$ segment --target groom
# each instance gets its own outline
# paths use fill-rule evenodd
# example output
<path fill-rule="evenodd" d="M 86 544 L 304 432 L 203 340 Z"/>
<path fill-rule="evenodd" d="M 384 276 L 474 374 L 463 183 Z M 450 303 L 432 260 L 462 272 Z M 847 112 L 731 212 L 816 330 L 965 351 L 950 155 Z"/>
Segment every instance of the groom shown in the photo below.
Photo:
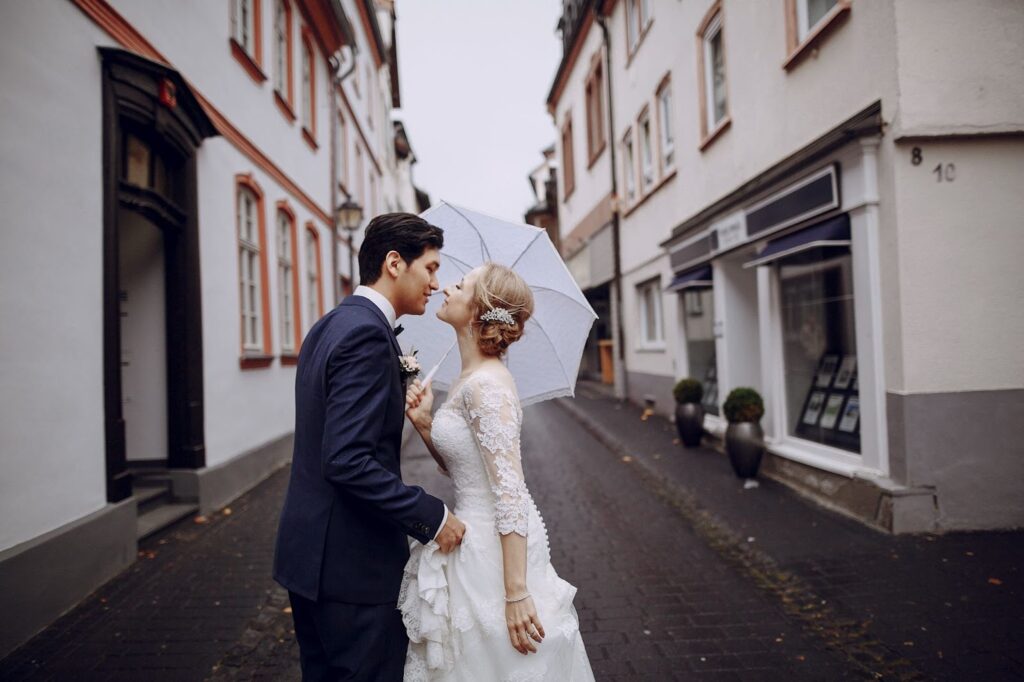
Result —
<path fill-rule="evenodd" d="M 440 288 L 436 277 L 443 240 L 442 230 L 414 215 L 394 212 L 371 220 L 358 256 L 362 286 L 314 325 L 302 344 L 296 375 L 296 424 L 291 477 L 278 531 L 273 578 L 289 591 L 304 680 L 401 680 L 408 643 L 397 601 L 404 567 L 409 555 L 407 535 L 425 544 L 434 538 L 445 553 L 460 544 L 466 528 L 440 500 L 402 482 L 399 460 L 405 403 L 398 358 L 401 353 L 393 330 L 396 318 L 404 314 L 423 315 L 431 292 Z"/>

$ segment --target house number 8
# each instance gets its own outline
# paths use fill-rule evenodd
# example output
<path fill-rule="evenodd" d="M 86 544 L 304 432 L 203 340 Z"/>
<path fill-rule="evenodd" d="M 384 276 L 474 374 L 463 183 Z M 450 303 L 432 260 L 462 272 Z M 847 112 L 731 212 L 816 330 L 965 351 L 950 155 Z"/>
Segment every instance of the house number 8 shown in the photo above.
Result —
<path fill-rule="evenodd" d="M 937 176 L 937 182 L 954 182 L 956 175 L 955 165 L 952 163 L 943 164 L 939 163 L 931 170 Z"/>

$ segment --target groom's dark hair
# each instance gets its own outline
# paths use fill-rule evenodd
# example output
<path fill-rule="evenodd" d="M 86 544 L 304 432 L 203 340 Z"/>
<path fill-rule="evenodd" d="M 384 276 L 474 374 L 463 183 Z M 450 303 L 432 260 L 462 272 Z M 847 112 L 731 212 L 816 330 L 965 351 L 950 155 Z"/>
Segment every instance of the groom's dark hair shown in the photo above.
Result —
<path fill-rule="evenodd" d="M 391 251 L 397 251 L 406 263 L 410 264 L 422 255 L 429 248 L 441 249 L 443 245 L 443 230 L 427 222 L 419 216 L 408 213 L 386 213 L 373 218 L 366 229 L 363 242 L 359 249 L 358 259 L 361 285 L 372 285 L 380 278 L 386 254 Z"/>

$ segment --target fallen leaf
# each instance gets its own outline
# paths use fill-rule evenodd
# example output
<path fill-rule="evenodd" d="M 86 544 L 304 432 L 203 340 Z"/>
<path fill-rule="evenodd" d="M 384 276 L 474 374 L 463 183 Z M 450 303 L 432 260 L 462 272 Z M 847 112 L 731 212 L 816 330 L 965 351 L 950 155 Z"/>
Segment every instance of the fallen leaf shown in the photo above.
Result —
<path fill-rule="evenodd" d="M 806 659 L 807 658 L 803 655 L 800 655 L 796 656 L 796 659 L 800 661 L 805 661 Z"/>
<path fill-rule="evenodd" d="M 997 578 L 989 578 L 988 581 L 989 584 L 998 586 L 1003 584 L 1003 581 Z"/>
<path fill-rule="evenodd" d="M 292 613 L 292 609 L 289 605 L 288 607 L 284 607 L 282 610 L 283 613 Z"/>
<path fill-rule="evenodd" d="M 229 507 L 225 507 L 222 511 L 223 514 L 227 516 L 232 514 L 232 509 Z"/>
<path fill-rule="evenodd" d="M 627 455 L 622 457 L 621 461 L 628 463 L 634 461 L 634 457 Z"/>
<path fill-rule="evenodd" d="M 903 644 L 905 646 L 914 646 L 914 642 L 912 641 L 904 641 Z"/>
<path fill-rule="evenodd" d="M 660 460 L 662 457 L 662 455 L 658 453 L 654 453 L 652 457 L 654 460 Z"/>
<path fill-rule="evenodd" d="M 209 522 L 209 519 L 205 516 L 201 515 L 194 517 L 194 523 L 199 524 L 205 524 Z"/>
<path fill-rule="evenodd" d="M 675 438 L 672 442 L 677 445 L 681 442 L 679 438 Z"/>
<path fill-rule="evenodd" d="M 970 551 L 966 551 L 965 554 L 967 556 L 972 557 L 974 556 L 974 552 Z"/>

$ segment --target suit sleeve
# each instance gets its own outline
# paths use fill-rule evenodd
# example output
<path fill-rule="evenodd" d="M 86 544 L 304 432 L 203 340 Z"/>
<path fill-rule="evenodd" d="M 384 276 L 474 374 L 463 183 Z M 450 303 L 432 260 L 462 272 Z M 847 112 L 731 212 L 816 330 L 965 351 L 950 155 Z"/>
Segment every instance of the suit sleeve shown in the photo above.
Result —
<path fill-rule="evenodd" d="M 378 324 L 356 326 L 333 350 L 327 362 L 325 419 L 322 449 L 322 467 L 324 478 L 348 495 L 357 499 L 379 516 L 399 526 L 408 534 L 425 544 L 436 535 L 444 514 L 444 504 L 417 486 L 406 486 L 399 477 L 382 466 L 376 456 L 388 404 L 390 373 L 389 364 L 395 361 L 391 344 Z"/>

